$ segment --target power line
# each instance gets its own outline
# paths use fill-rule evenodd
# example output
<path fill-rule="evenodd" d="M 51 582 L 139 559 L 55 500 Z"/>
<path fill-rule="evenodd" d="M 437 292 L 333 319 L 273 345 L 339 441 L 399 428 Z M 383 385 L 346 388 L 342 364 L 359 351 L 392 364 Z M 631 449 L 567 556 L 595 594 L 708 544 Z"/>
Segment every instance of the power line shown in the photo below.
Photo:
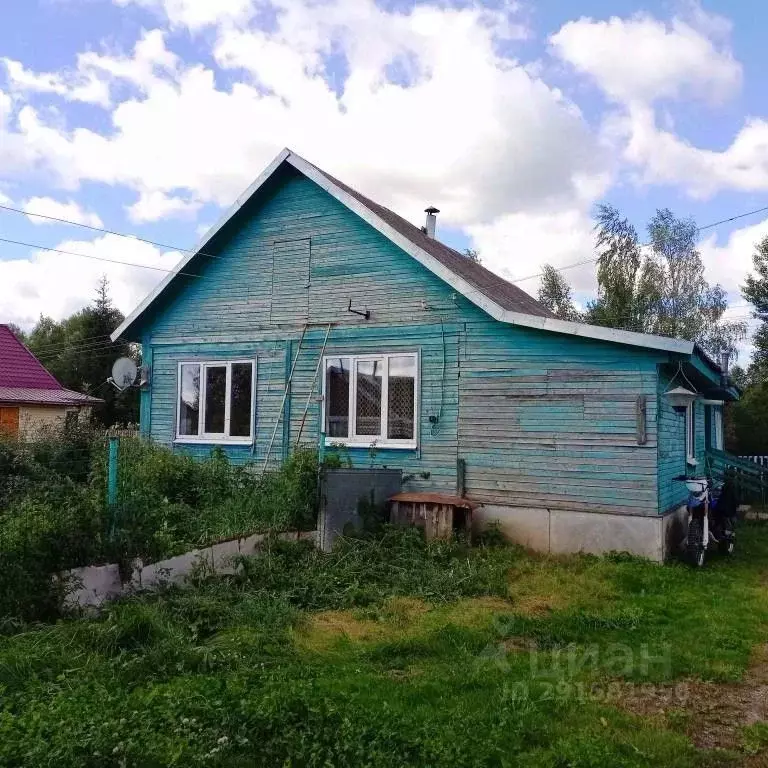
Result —
<path fill-rule="evenodd" d="M 768 206 L 766 206 L 704 225 L 695 229 L 699 232 L 727 223 L 753 215 L 768 211 Z M 596 262 L 599 258 L 599 256 L 553 269 L 558 272 Z M 509 281 L 515 283 L 526 281 L 543 276 L 543 272 Z M 640 248 L 649 247 L 653 243 L 647 242 L 639 245 Z"/>
<path fill-rule="evenodd" d="M 155 271 L 167 273 L 173 273 L 174 269 L 169 269 L 120 260 L 110 259 L 93 255 L 56 248 L 0 237 L 0 242 L 12 244 L 40 250 L 96 260 L 108 263 L 140 268 L 149 269 Z M 198 278 L 204 277 L 198 274 L 188 273 L 179 271 L 175 274 Z"/>
<path fill-rule="evenodd" d="M 120 345 L 120 341 L 113 344 L 105 342 L 98 345 L 92 346 L 85 345 L 81 346 L 74 344 L 69 347 L 49 352 L 45 352 L 35 353 L 36 358 L 41 361 L 58 359 L 63 356 L 74 354 L 76 355 L 85 354 L 91 354 L 95 356 L 100 352 L 111 350 Z"/>
<path fill-rule="evenodd" d="M 142 242 L 158 247 L 186 253 L 192 253 L 214 259 L 222 259 L 222 256 L 194 250 L 147 239 L 133 233 L 127 233 L 86 224 L 63 218 L 28 211 L 8 205 L 0 205 L 0 209 L 15 213 L 39 218 Z M 12 240 L 0 237 L 0 241 L 32 248 L 98 260 L 123 265 L 170 273 L 175 270 L 110 259 Z M 699 232 L 756 214 L 768 211 L 768 205 L 760 208 L 752 210 L 697 227 Z M 559 272 L 596 262 L 599 256 L 562 266 L 554 269 Z M 509 281 L 517 283 L 541 277 L 543 272 Z M 203 277 L 197 274 L 179 272 L 175 274 L 193 277 Z M 652 243 L 642 243 L 639 247 L 648 247 Z"/>
<path fill-rule="evenodd" d="M 766 206 L 761 208 L 750 211 L 711 223 L 697 228 L 698 231 L 702 231 L 722 224 L 727 223 L 759 213 L 768 211 L 768 206 Z"/>
<path fill-rule="evenodd" d="M 146 243 L 161 248 L 190 253 L 195 252 L 193 248 L 184 248 L 145 238 L 133 233 L 127 233 L 91 225 L 76 221 L 44 214 L 32 212 L 11 206 L 0 204 L 0 210 L 11 212 L 77 227 L 83 228 L 88 230 L 121 237 Z M 207 254 L 200 251 L 200 255 L 204 255 L 213 258 L 221 258 L 213 254 Z"/>
<path fill-rule="evenodd" d="M 78 338 L 76 341 L 60 342 L 45 344 L 35 347 L 36 351 L 41 352 L 55 351 L 69 347 L 75 344 L 79 345 L 88 343 L 92 341 L 93 343 L 100 342 L 105 342 L 109 338 L 109 334 L 100 334 L 95 336 Z"/>

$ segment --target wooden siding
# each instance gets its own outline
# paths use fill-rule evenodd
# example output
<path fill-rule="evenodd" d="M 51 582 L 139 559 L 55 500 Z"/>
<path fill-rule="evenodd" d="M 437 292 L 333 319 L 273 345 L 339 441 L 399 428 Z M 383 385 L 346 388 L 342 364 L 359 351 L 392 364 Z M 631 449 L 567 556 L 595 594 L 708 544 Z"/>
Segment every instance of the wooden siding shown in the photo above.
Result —
<path fill-rule="evenodd" d="M 234 461 L 263 461 L 271 435 L 278 425 L 271 457 L 276 462 L 294 447 L 307 401 L 309 405 L 301 442 L 317 446 L 320 427 L 320 377 L 313 381 L 328 325 L 327 355 L 416 351 L 420 356 L 418 449 L 348 449 L 354 465 L 404 469 L 407 489 L 456 491 L 458 458 L 466 462 L 466 493 L 480 501 L 558 509 L 657 514 L 657 365 L 667 357 L 648 350 L 498 324 L 306 178 L 286 170 L 218 241 L 214 258 L 200 257 L 194 266 L 201 278 L 179 277 L 179 286 L 153 310 L 145 330 L 145 352 L 152 363 L 152 388 L 142 396 L 142 429 L 156 440 L 172 446 L 175 432 L 177 368 L 179 360 L 257 358 L 256 444 L 225 448 Z M 309 282 L 305 289 L 303 263 L 296 269 L 277 268 L 286 242 L 308 242 Z M 646 395 L 646 443 L 638 445 L 635 406 L 639 395 Z M 297 352 L 294 375 L 283 419 L 279 412 L 287 378 Z M 175 448 L 203 456 L 211 445 L 179 445 Z M 346 311 L 350 300 L 354 309 L 371 311 L 370 321 Z M 308 318 L 310 324 L 299 348 L 301 331 Z"/>
<path fill-rule="evenodd" d="M 656 357 L 646 352 L 628 352 L 614 345 L 503 326 L 493 323 L 476 323 L 468 327 L 465 357 L 460 366 L 459 450 L 466 463 L 466 491 L 471 498 L 490 503 L 586 511 L 607 511 L 641 514 L 656 514 Z M 646 395 L 646 443 L 638 445 L 637 420 L 637 396 Z"/>
<path fill-rule="evenodd" d="M 664 393 L 669 387 L 671 376 L 663 372 L 659 376 L 657 397 L 659 417 L 658 479 L 659 489 L 659 512 L 665 512 L 678 507 L 686 501 L 688 493 L 684 483 L 673 479 L 688 472 L 686 449 L 686 433 L 685 412 L 675 411 L 665 398 Z M 700 402 L 695 402 L 696 435 L 695 456 L 698 462 L 696 471 L 703 473 L 705 465 L 705 405 Z"/>

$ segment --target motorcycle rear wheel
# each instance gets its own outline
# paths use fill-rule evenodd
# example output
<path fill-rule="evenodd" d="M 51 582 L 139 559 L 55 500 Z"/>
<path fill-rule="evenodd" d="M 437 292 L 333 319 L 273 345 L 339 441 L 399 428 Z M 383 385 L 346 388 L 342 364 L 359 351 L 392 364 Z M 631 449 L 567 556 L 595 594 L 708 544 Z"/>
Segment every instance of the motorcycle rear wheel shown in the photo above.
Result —
<path fill-rule="evenodd" d="M 722 541 L 719 544 L 719 551 L 724 554 L 730 555 L 734 553 L 735 544 L 734 539 Z"/>

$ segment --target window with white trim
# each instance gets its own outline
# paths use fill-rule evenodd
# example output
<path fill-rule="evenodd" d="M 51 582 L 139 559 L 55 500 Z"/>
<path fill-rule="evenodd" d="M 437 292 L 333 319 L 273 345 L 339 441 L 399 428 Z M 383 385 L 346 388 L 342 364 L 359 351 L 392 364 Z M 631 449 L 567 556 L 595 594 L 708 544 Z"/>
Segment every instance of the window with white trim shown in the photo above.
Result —
<path fill-rule="evenodd" d="M 237 442 L 250 443 L 252 439 L 256 364 L 253 360 L 180 362 L 178 368 L 177 419 L 177 441 L 224 442 Z"/>
<path fill-rule="evenodd" d="M 714 447 L 717 450 L 723 450 L 724 441 L 723 434 L 723 416 L 721 407 L 713 407 L 712 410 L 713 437 Z"/>
<path fill-rule="evenodd" d="M 695 460 L 696 456 L 696 435 L 695 402 L 687 404 L 685 414 L 686 444 L 686 458 L 689 460 Z"/>
<path fill-rule="evenodd" d="M 414 353 L 327 356 L 324 360 L 324 406 L 323 421 L 327 444 L 340 443 L 349 445 L 370 446 L 373 442 L 382 447 L 415 448 L 417 444 L 418 410 L 418 355 Z"/>

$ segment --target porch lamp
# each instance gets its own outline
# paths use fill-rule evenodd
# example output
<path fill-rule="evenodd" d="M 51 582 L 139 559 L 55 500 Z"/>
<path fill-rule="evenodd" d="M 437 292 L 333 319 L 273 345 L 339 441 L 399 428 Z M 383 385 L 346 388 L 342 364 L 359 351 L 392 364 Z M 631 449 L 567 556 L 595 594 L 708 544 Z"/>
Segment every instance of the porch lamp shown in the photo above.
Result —
<path fill-rule="evenodd" d="M 664 396 L 673 408 L 677 411 L 684 411 L 690 404 L 694 402 L 697 397 L 696 393 L 682 386 L 679 386 L 664 393 Z"/>

